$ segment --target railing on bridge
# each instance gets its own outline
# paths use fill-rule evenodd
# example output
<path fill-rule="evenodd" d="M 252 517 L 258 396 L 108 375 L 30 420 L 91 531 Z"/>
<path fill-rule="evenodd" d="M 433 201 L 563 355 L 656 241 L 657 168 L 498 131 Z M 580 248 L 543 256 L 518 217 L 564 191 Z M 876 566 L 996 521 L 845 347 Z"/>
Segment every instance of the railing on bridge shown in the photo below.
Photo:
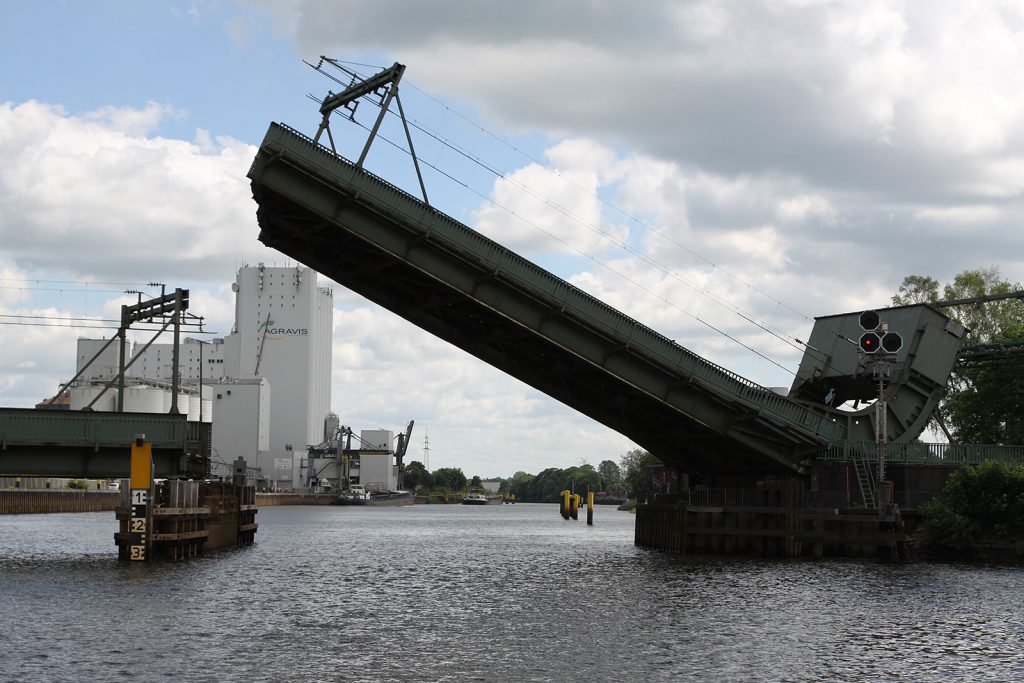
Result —
<path fill-rule="evenodd" d="M 524 291 L 539 294 L 543 300 L 555 302 L 562 311 L 615 339 L 623 341 L 625 346 L 699 384 L 710 392 L 813 434 L 830 444 L 842 437 L 843 428 L 831 420 L 697 355 L 567 282 L 538 267 L 522 257 L 386 181 L 360 168 L 290 127 L 276 123 L 271 125 L 263 144 L 264 149 L 282 149 L 296 152 L 304 162 L 313 164 L 317 174 L 340 185 L 353 188 L 359 196 L 372 197 L 375 207 L 407 224 L 422 226 L 431 241 L 449 245 L 458 253 L 476 259 L 485 269 L 513 282 Z"/>
<path fill-rule="evenodd" d="M 1010 464 L 1024 464 L 1024 446 L 1011 446 L 968 444 L 929 443 L 912 442 L 908 443 L 887 443 L 886 462 L 896 464 L 926 464 L 947 465 L 978 464 L 985 461 L 992 461 Z M 844 441 L 833 446 L 817 457 L 822 460 L 845 461 L 853 461 L 859 451 L 864 458 L 877 463 L 878 457 L 877 443 L 867 441 Z"/>

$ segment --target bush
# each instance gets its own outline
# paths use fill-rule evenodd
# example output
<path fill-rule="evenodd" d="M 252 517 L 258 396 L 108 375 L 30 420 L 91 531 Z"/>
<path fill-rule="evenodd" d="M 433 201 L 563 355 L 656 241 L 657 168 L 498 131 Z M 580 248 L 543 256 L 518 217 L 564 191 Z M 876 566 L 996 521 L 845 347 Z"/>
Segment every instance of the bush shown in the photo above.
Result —
<path fill-rule="evenodd" d="M 947 481 L 941 496 L 921 508 L 924 519 L 921 529 L 922 539 L 928 547 L 939 552 L 970 553 L 972 547 L 986 541 L 1018 542 L 1024 538 L 1024 466 L 992 462 L 986 462 L 977 466 L 965 465 L 951 475 Z"/>

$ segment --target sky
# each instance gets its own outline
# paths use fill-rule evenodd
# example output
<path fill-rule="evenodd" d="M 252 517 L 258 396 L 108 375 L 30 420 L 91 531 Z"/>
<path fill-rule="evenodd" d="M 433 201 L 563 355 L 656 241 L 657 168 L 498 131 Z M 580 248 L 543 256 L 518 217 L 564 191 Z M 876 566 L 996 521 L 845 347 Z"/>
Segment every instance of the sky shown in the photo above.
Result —
<path fill-rule="evenodd" d="M 400 90 L 432 204 L 707 358 L 764 386 L 789 387 L 814 317 L 885 306 L 906 275 L 929 275 L 944 283 L 963 270 L 994 266 L 1010 282 L 1024 281 L 1024 8 L 1017 2 L 662 1 L 516 2 L 269 0 L 38 2 L 5 4 L 0 33 L 0 298 L 0 405 L 29 408 L 75 374 L 75 339 L 113 334 L 109 322 L 137 290 L 159 295 L 155 282 L 188 289 L 209 337 L 229 333 L 235 308 L 230 285 L 241 265 L 293 265 L 294 261 L 260 244 L 247 171 L 271 120 L 313 135 L 320 119 L 315 99 L 341 87 L 305 64 L 326 54 L 366 76 L 397 61 L 407 66 Z M 407 458 L 486 477 L 615 460 L 635 446 L 622 437 L 325 279 L 335 297 L 332 408 L 353 429 L 401 429 L 416 420 Z M 399 124 L 390 116 L 367 157 L 367 169 L 419 195 Z M 332 126 L 340 154 L 357 159 L 377 110 L 364 101 L 353 124 L 336 116 Z"/>

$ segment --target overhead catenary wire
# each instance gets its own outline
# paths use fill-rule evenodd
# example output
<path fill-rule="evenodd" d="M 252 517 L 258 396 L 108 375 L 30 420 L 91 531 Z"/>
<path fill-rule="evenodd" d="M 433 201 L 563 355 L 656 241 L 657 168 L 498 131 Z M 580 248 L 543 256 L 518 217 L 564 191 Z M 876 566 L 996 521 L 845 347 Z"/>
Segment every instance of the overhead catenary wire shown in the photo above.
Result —
<path fill-rule="evenodd" d="M 38 315 L 16 314 L 0 314 L 0 319 L 42 320 L 55 321 L 102 323 L 110 323 L 119 324 L 120 320 L 99 318 L 68 316 L 50 316 Z"/>
<path fill-rule="evenodd" d="M 700 286 L 687 280 L 649 255 L 614 237 L 604 230 L 545 197 L 527 185 L 510 180 L 507 175 L 490 166 L 446 138 L 439 137 L 413 122 L 412 125 L 425 134 L 437 140 L 504 181 L 535 198 L 599 235 L 617 247 L 640 259 L 666 276 L 677 281 L 787 344 L 803 351 L 804 345 L 798 340 L 771 328 L 767 324 L 754 319 L 752 315 L 734 304 L 723 301 Z M 712 266 L 716 270 L 728 275 L 750 288 L 763 294 L 758 288 L 745 282 L 673 239 L 662 231 L 652 228 L 640 219 L 633 216 L 583 187 L 556 169 L 544 166 L 560 178 L 649 231 L 662 237 Z M 776 304 L 787 308 L 809 320 L 807 316 L 766 294 Z M 525 221 L 523 217 L 511 211 L 515 215 Z M 424 163 L 437 170 L 436 166 Z M 459 183 L 468 188 L 468 183 Z M 526 155 L 531 160 L 539 163 L 530 156 Z"/>
<path fill-rule="evenodd" d="M 688 311 L 666 298 L 656 293 L 637 281 L 618 271 L 608 264 L 581 250 L 532 221 L 518 214 L 513 210 L 500 204 L 467 184 L 428 162 L 421 160 L 424 165 L 449 178 L 487 202 L 513 215 L 528 225 L 542 232 L 565 246 L 569 249 L 590 260 L 603 269 L 648 294 L 720 335 L 725 337 L 759 357 L 791 375 L 795 375 L 794 371 L 697 315 Z M 377 136 L 391 146 L 408 153 L 402 146 L 383 135 L 378 130 Z M 623 247 L 643 259 L 642 255 L 634 251 L 628 246 Z M 371 130 L 359 122 L 354 122 L 367 131 Z M 662 269 L 652 262 L 648 262 L 652 266 Z"/>
<path fill-rule="evenodd" d="M 607 207 L 612 209 L 650 233 L 659 236 L 673 245 L 712 267 L 712 272 L 720 272 L 754 292 L 809 322 L 816 322 L 813 317 L 788 304 L 676 240 L 670 235 L 635 216 L 585 187 L 511 142 L 481 126 L 475 121 L 418 87 L 412 82 L 406 81 L 407 85 L 445 110 L 442 120 L 450 113 L 463 120 L 526 159 L 550 171 L 563 180 Z M 706 297 L 726 307 L 790 346 L 817 357 L 827 367 L 835 369 L 830 362 L 830 356 L 800 339 L 776 328 L 774 332 L 764 324 L 757 322 L 735 304 L 721 302 L 704 288 L 688 283 L 674 272 L 659 266 L 660 270 Z M 501 173 L 448 139 L 420 126 L 416 121 L 414 126 L 423 133 L 437 140 L 488 171 L 516 186 Z M 833 327 L 827 331 L 852 343 L 839 329 Z M 652 260 L 644 259 L 651 265 Z"/>
<path fill-rule="evenodd" d="M 482 132 L 534 163 L 549 169 L 562 179 L 573 185 L 578 189 L 650 232 L 664 238 L 675 246 L 727 276 L 806 320 L 814 320 L 811 316 L 794 308 L 758 287 L 752 284 L 694 250 L 679 242 L 659 229 L 636 217 L 617 205 L 576 182 L 570 177 L 563 175 L 558 169 L 550 167 L 546 163 L 502 137 L 493 133 L 418 87 L 413 82 L 407 82 L 407 85 L 445 109 L 447 113 L 451 113 L 476 127 Z M 503 175 L 482 163 L 481 165 L 496 174 Z M 426 134 L 431 135 L 431 133 L 417 126 L 417 128 Z"/>
<path fill-rule="evenodd" d="M 437 131 L 431 130 L 417 120 L 409 119 L 409 125 L 491 174 L 580 224 L 615 246 L 676 281 L 789 346 L 801 351 L 824 355 L 798 338 L 771 325 L 735 304 L 723 300 L 709 291 L 707 287 L 691 282 L 650 255 L 618 239 L 606 231 L 538 193 L 527 185 L 511 180 L 508 175 Z M 649 233 L 658 236 L 710 266 L 711 273 L 720 272 L 754 292 L 808 321 L 812 318 L 740 277 L 678 241 L 670 235 L 633 215 L 507 141 L 491 132 L 414 85 L 408 85 L 444 108 L 442 119 L 451 113 L 469 123 L 477 130 L 477 137 L 486 134 L 525 158 L 553 173 L 560 179 L 626 218 Z M 796 373 L 733 336 L 657 294 L 593 256 L 585 253 L 506 206 L 501 205 L 434 163 L 421 159 L 422 163 L 441 175 L 552 238 L 629 283 L 729 339 L 790 374 Z M 411 152 L 379 132 L 377 136 L 404 154 Z M 349 116 L 350 121 L 369 132 L 365 125 Z"/>

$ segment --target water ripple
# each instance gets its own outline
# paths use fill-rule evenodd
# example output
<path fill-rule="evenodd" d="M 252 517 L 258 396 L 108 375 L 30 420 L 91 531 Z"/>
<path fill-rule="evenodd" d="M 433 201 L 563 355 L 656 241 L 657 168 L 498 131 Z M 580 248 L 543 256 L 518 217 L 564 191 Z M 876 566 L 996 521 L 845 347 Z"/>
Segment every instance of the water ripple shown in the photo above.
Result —
<path fill-rule="evenodd" d="M 599 507 L 594 528 L 560 519 L 555 506 L 522 505 L 498 507 L 422 506 L 405 508 L 275 507 L 260 509 L 257 545 L 183 563 L 141 566 L 116 563 L 112 539 L 115 523 L 109 513 L 0 517 L 0 680 L 377 681 L 560 681 L 564 680 L 727 681 L 1004 681 L 1024 679 L 1024 573 L 1021 569 L 933 564 L 894 566 L 852 561 L 784 562 L 667 556 L 632 547 L 633 516 Z"/>

